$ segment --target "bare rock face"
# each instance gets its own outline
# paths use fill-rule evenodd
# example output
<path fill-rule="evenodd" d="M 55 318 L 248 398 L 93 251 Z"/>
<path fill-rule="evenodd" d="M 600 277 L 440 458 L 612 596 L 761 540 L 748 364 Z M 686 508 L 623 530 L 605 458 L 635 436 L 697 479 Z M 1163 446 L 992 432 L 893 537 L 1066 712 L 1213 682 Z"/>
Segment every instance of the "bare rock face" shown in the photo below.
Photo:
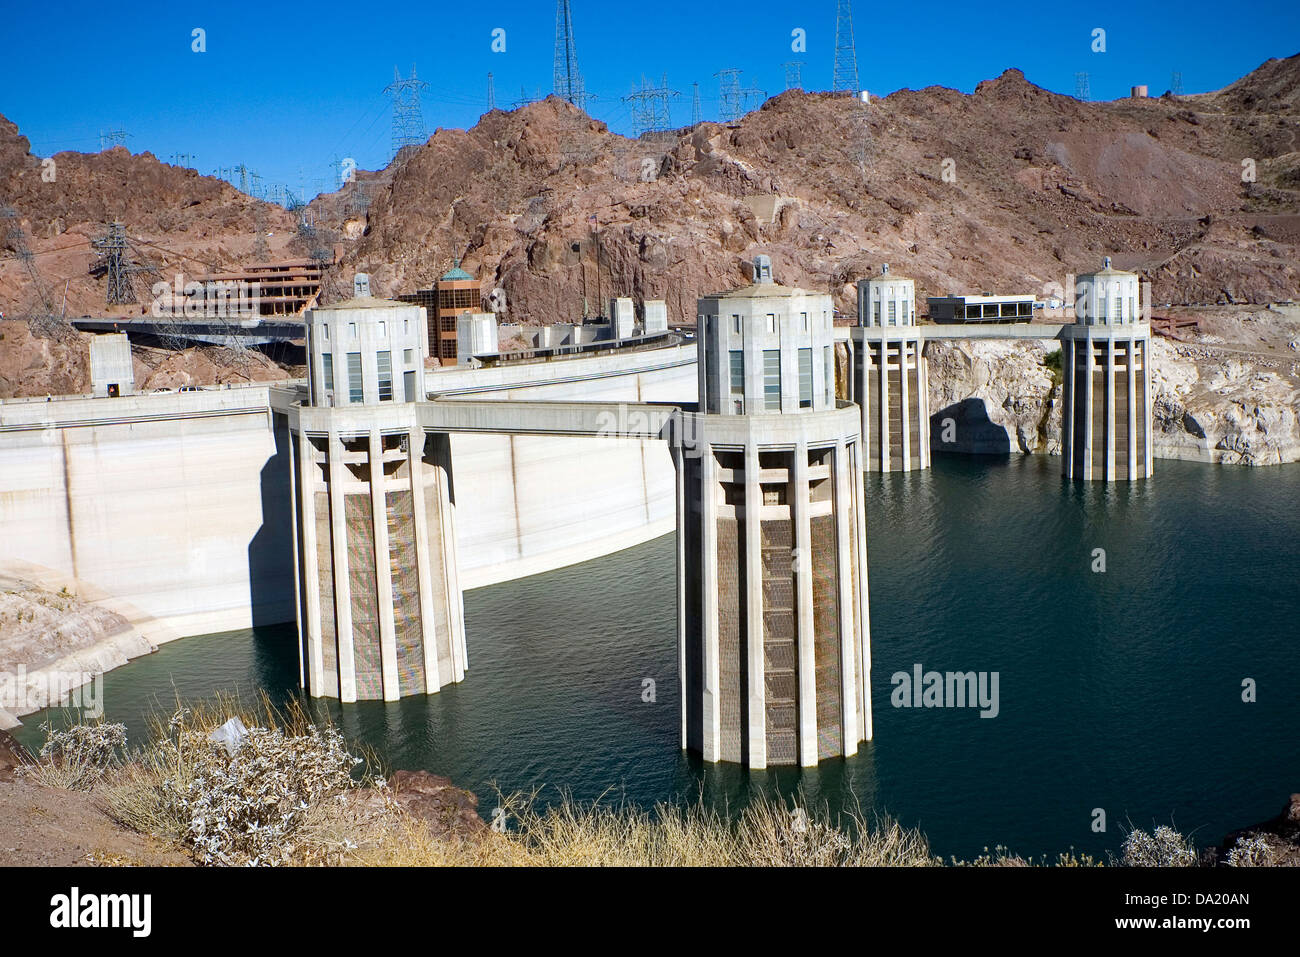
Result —
<path fill-rule="evenodd" d="M 354 811 L 363 815 L 381 813 L 390 801 L 412 817 L 424 823 L 432 834 L 439 837 L 481 835 L 489 829 L 477 812 L 477 796 L 469 791 L 456 787 L 450 779 L 424 771 L 396 770 L 388 782 L 388 788 L 383 791 L 368 789 L 347 792 L 346 798 L 355 805 Z"/>
<path fill-rule="evenodd" d="M 1060 454 L 1060 388 L 1045 360 L 1051 345 L 1038 340 L 995 342 L 953 340 L 928 342 L 924 348 L 929 370 L 929 396 L 931 416 L 931 446 L 933 450 L 981 454 L 1005 454 L 1011 452 Z"/>
<path fill-rule="evenodd" d="M 1178 343 L 1152 337 L 1153 449 L 1155 457 L 1252 466 L 1300 462 L 1300 362 L 1194 343 Z M 982 454 L 1061 452 L 1061 385 L 1045 358 L 1060 347 L 1055 342 L 951 340 L 927 342 L 931 412 L 932 450 Z M 1251 328 L 1249 320 L 1235 328 Z"/>
<path fill-rule="evenodd" d="M 1282 370 L 1262 367 L 1250 358 L 1190 345 L 1172 344 L 1156 338 L 1153 342 L 1153 431 L 1157 456 L 1227 464 L 1268 465 L 1300 461 L 1300 389 L 1295 378 Z"/>

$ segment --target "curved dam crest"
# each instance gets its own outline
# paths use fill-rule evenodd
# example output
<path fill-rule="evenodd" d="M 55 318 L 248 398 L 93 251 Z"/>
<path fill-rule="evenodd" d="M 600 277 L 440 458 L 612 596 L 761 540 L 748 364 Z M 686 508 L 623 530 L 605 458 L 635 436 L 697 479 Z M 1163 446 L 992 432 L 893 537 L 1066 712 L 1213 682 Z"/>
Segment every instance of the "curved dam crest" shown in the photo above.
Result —
<path fill-rule="evenodd" d="M 287 382 L 189 393 L 149 394 L 107 400 L 84 397 L 0 402 L 0 562 L 19 561 L 88 591 L 114 596 L 164 625 L 155 641 L 295 620 L 289 438 L 284 406 L 294 394 Z M 488 434 L 452 435 L 456 524 L 463 588 L 475 588 L 573 564 L 639 544 L 674 530 L 674 469 L 665 443 L 651 440 Z M 695 349 L 680 347 L 490 369 L 427 373 L 431 396 L 472 393 L 474 398 L 690 403 L 696 399 Z"/>

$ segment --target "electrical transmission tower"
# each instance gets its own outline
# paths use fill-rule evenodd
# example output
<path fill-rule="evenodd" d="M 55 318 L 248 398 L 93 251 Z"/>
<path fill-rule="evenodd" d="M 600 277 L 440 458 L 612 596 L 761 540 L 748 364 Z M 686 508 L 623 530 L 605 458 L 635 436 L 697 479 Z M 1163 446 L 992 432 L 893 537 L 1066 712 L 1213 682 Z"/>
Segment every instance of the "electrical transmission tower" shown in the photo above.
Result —
<path fill-rule="evenodd" d="M 427 139 L 420 101 L 420 91 L 429 85 L 418 79 L 414 64 L 410 76 L 406 78 L 401 78 L 399 70 L 395 67 L 393 82 L 382 91 L 393 98 L 392 139 L 393 158 L 404 146 L 421 144 Z"/>
<path fill-rule="evenodd" d="M 1082 101 L 1090 101 L 1090 87 L 1089 74 L 1086 72 L 1078 72 L 1075 74 L 1076 86 L 1076 98 Z"/>
<path fill-rule="evenodd" d="M 1178 71 L 1174 71 L 1171 75 L 1171 81 L 1170 90 L 1173 96 L 1178 96 L 1183 95 L 1182 73 Z"/>
<path fill-rule="evenodd" d="M 99 266 L 103 268 L 107 276 L 106 305 L 121 305 L 137 303 L 137 298 L 131 276 L 132 269 L 128 253 L 128 245 L 124 223 L 114 222 L 109 224 L 107 233 L 92 241 L 92 246 L 100 252 Z"/>
<path fill-rule="evenodd" d="M 716 75 L 720 81 L 720 110 L 722 123 L 735 123 L 754 106 L 761 105 L 766 96 L 765 91 L 752 87 L 742 87 L 740 82 L 741 70 L 728 68 L 720 71 Z"/>
<path fill-rule="evenodd" d="M 493 72 L 487 73 L 487 111 L 490 112 L 496 109 Z"/>
<path fill-rule="evenodd" d="M 196 155 L 187 153 L 173 153 L 171 159 L 173 165 L 184 168 L 195 168 Z"/>
<path fill-rule="evenodd" d="M 789 61 L 784 64 L 785 72 L 785 87 L 787 90 L 792 89 L 802 89 L 801 72 L 802 61 Z"/>
<path fill-rule="evenodd" d="M 117 146 L 126 146 L 126 139 L 131 135 L 124 129 L 119 128 L 114 130 L 101 130 L 100 137 L 101 151 L 105 151 L 113 148 Z"/>
<path fill-rule="evenodd" d="M 623 97 L 623 101 L 630 104 L 633 122 L 638 137 L 648 134 L 655 136 L 664 134 L 672 129 L 669 104 L 671 99 L 678 96 L 678 92 L 668 88 L 666 73 L 660 86 L 649 85 L 643 76 L 640 90 Z"/>
<path fill-rule="evenodd" d="M 250 195 L 250 174 L 255 177 L 258 176 L 241 163 L 240 165 L 234 168 L 232 172 L 238 174 L 239 178 L 239 190 L 247 195 Z"/>
<path fill-rule="evenodd" d="M 851 91 L 855 93 L 859 88 L 859 84 L 854 41 L 851 4 L 850 0 L 838 0 L 833 78 L 833 91 Z"/>
<path fill-rule="evenodd" d="M 580 108 L 585 108 L 586 97 L 576 55 L 572 19 L 569 0 L 557 0 L 556 19 L 556 32 L 553 79 L 554 83 L 554 92 L 562 99 Z"/>
<path fill-rule="evenodd" d="M 715 74 L 720 80 L 720 119 L 725 123 L 737 121 L 741 114 L 741 101 L 739 80 L 741 71 L 736 69 L 724 69 Z"/>
<path fill-rule="evenodd" d="M 698 80 L 693 85 L 692 109 L 691 122 L 692 126 L 698 125 L 702 120 Z"/>

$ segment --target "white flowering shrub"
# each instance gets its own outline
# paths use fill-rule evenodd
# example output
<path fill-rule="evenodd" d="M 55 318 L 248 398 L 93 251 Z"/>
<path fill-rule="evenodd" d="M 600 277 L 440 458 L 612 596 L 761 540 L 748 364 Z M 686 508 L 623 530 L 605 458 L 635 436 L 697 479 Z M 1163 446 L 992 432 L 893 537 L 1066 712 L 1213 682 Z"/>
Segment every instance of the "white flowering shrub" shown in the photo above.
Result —
<path fill-rule="evenodd" d="M 183 759 L 182 772 L 163 781 L 163 793 L 189 821 L 184 840 L 198 862 L 206 864 L 274 866 L 288 861 L 294 849 L 293 836 L 314 804 L 355 785 L 351 772 L 362 760 L 348 753 L 342 736 L 332 728 L 291 736 L 278 729 L 251 728 L 233 754 L 202 731 L 179 731 L 178 750 Z"/>
<path fill-rule="evenodd" d="M 1238 867 L 1257 867 L 1272 866 L 1274 862 L 1274 852 L 1266 838 L 1258 835 L 1240 837 L 1235 844 L 1226 854 L 1226 862 L 1229 866 Z"/>
<path fill-rule="evenodd" d="M 102 723 L 73 725 L 64 730 L 54 730 L 50 723 L 40 725 L 46 736 L 36 764 L 19 768 L 18 773 L 32 778 L 45 785 L 72 790 L 90 790 L 103 778 L 107 770 L 118 762 L 127 739 L 125 724 Z"/>
<path fill-rule="evenodd" d="M 1136 828 L 1127 834 L 1122 846 L 1121 863 L 1130 867 L 1197 866 L 1199 861 L 1197 851 L 1188 839 L 1168 826 L 1158 826 L 1151 834 Z"/>

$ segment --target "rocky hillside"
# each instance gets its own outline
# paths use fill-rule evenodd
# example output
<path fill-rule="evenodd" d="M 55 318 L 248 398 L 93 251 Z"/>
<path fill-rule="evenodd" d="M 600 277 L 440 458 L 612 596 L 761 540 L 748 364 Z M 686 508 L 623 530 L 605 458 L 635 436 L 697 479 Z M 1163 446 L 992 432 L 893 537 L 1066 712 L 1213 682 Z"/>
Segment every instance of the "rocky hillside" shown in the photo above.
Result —
<path fill-rule="evenodd" d="M 1295 298 L 1300 287 L 1300 192 L 1288 177 L 1295 166 L 1300 57 L 1270 62 L 1218 95 L 1086 103 L 1040 89 L 1012 69 L 968 95 L 942 88 L 900 91 L 864 107 L 853 99 L 789 90 L 733 126 L 705 123 L 658 141 L 625 139 L 555 97 L 510 113 L 494 111 L 470 131 L 442 130 L 398 160 L 387 184 L 376 183 L 365 232 L 347 253 L 347 268 L 368 270 L 385 292 L 427 285 L 456 255 L 490 287 L 502 287 L 514 317 L 542 321 L 572 318 L 613 293 L 666 298 L 674 321 L 693 317 L 695 296 L 740 282 L 743 263 L 757 251 L 771 252 L 782 281 L 833 291 L 840 309 L 853 309 L 852 281 L 883 259 L 917 280 L 919 297 L 954 290 L 1034 290 L 1114 254 L 1117 265 L 1142 271 L 1154 281 L 1157 302 L 1264 302 Z M 1255 160 L 1256 182 L 1241 180 L 1245 158 Z"/>
<path fill-rule="evenodd" d="M 571 319 L 613 294 L 666 298 L 673 320 L 692 319 L 696 295 L 740 282 L 743 263 L 760 249 L 772 254 L 782 281 L 833 291 L 840 309 L 853 309 L 852 281 L 881 260 L 916 278 L 920 297 L 952 290 L 1034 290 L 1096 264 L 1104 253 L 1152 278 L 1158 302 L 1263 302 L 1295 298 L 1300 287 L 1300 56 L 1271 61 L 1219 92 L 1195 96 L 1085 103 L 1035 87 L 1013 68 L 967 95 L 941 87 L 899 91 L 864 106 L 854 99 L 789 90 L 735 124 L 706 123 L 654 139 L 627 140 L 556 97 L 510 112 L 492 111 L 470 130 L 437 130 L 425 145 L 406 149 L 392 165 L 313 202 L 315 217 L 348 249 L 341 276 L 367 269 L 383 294 L 426 286 L 457 256 L 491 288 L 503 290 L 512 318 L 539 322 Z M 90 238 L 111 218 L 126 222 L 131 235 L 154 244 L 163 269 L 247 260 L 259 217 L 271 233 L 272 252 L 288 250 L 294 223 L 285 211 L 250 199 L 223 182 L 119 148 L 99 154 L 58 153 L 56 183 L 43 182 L 41 162 L 12 124 L 0 118 L 0 203 L 15 208 L 48 285 L 67 288 L 71 312 L 102 309 L 102 281 L 88 276 Z M 0 252 L 0 308 L 14 309 L 30 290 L 11 247 Z M 1255 163 L 1255 182 L 1242 180 L 1244 158 Z"/>
<path fill-rule="evenodd" d="M 61 311 L 66 290 L 68 315 L 105 312 L 104 280 L 88 273 L 97 256 L 90 244 L 112 220 L 123 222 L 143 259 L 169 279 L 179 270 L 194 278 L 211 269 L 250 260 L 256 231 L 265 227 L 270 256 L 287 254 L 294 239 L 294 218 L 280 207 L 255 200 L 221 180 L 161 162 L 148 152 L 134 155 L 121 146 L 101 153 L 60 152 L 44 160 L 30 153 L 30 144 L 13 123 L 0 115 L 0 206 L 13 210 L 13 217 L 0 219 L 0 307 L 9 315 L 20 314 L 40 304 L 24 263 L 15 258 L 21 244 L 12 233 L 19 228 L 41 276 Z M 143 294 L 157 277 L 141 280 Z"/>

